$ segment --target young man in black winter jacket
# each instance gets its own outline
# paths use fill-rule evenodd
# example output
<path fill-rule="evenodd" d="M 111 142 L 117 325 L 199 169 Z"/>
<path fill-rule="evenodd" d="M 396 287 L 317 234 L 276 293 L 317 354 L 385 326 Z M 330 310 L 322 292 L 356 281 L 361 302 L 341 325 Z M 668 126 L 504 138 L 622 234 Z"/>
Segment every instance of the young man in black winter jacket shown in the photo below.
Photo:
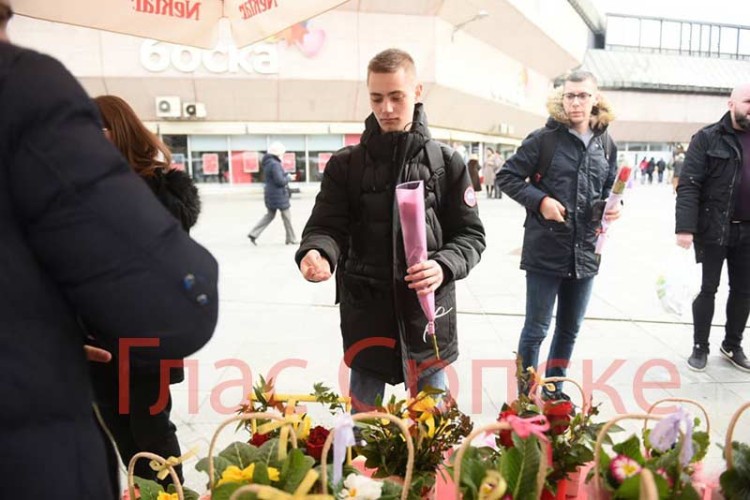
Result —
<path fill-rule="evenodd" d="M 612 116 L 609 107 L 599 93 L 595 77 L 589 72 L 577 71 L 567 76 L 563 86 L 554 91 L 548 102 L 550 117 L 545 127 L 531 133 L 524 141 L 514 156 L 508 159 L 497 178 L 503 191 L 527 209 L 521 264 L 526 273 L 526 318 L 519 342 L 518 352 L 524 369 L 537 366 L 540 347 L 550 326 L 554 305 L 557 300 L 556 326 L 546 366 L 546 376 L 564 376 L 591 296 L 594 278 L 598 272 L 599 260 L 594 250 L 602 215 L 601 209 L 614 183 L 617 152 L 606 131 Z M 620 216 L 620 206 L 604 214 L 612 221 Z M 552 398 L 566 398 L 559 383 L 556 392 L 547 395 Z M 529 387 L 518 387 L 523 392 Z"/>
<path fill-rule="evenodd" d="M 422 86 L 417 80 L 413 60 L 406 52 L 390 48 L 376 56 L 369 62 L 367 79 L 372 113 L 365 122 L 366 128 L 359 145 L 339 150 L 328 162 L 312 214 L 304 230 L 296 261 L 304 278 L 311 282 L 327 281 L 338 264 L 337 283 L 345 361 L 351 368 L 350 394 L 356 411 L 371 407 L 384 391 L 385 383 L 395 384 L 405 380 L 412 391 L 427 385 L 446 389 L 443 367 L 457 359 L 455 281 L 464 278 L 479 261 L 485 246 L 483 227 L 478 215 L 476 196 L 466 167 L 459 155 L 431 140 L 420 98 Z M 416 179 L 425 181 L 425 195 L 428 260 L 407 269 L 395 198 L 395 185 Z M 436 360 L 431 341 L 423 337 L 426 321 L 416 296 L 435 292 L 435 304 L 446 312 L 435 321 L 440 360 Z"/>
<path fill-rule="evenodd" d="M 693 303 L 694 336 L 692 353 L 688 360 L 689 367 L 697 372 L 705 369 L 709 352 L 709 336 L 714 310 L 714 302 L 724 261 L 727 262 L 730 289 L 726 309 L 725 335 L 720 350 L 723 356 L 741 371 L 750 372 L 750 364 L 741 346 L 744 330 L 750 311 L 750 82 L 734 88 L 728 103 L 729 110 L 719 121 L 700 130 L 693 137 L 687 152 L 677 188 L 676 217 L 676 239 L 679 246 L 688 249 L 695 243 L 696 261 L 702 264 L 702 282 L 700 292 Z"/>

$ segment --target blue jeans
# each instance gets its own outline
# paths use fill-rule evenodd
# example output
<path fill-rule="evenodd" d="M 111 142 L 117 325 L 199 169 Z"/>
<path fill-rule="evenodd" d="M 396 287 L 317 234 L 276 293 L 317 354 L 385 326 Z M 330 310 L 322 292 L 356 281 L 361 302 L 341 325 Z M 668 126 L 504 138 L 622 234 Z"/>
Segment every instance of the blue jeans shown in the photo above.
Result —
<path fill-rule="evenodd" d="M 558 303 L 555 329 L 547 362 L 545 377 L 565 376 L 577 335 L 580 329 L 592 291 L 593 277 L 578 279 L 560 277 L 531 272 L 527 272 L 526 309 L 526 316 L 519 343 L 518 352 L 522 359 L 523 368 L 536 367 L 538 362 L 540 347 L 547 334 L 551 321 L 556 299 Z M 519 387 L 519 390 L 526 392 L 528 388 Z M 556 388 L 561 389 L 562 384 L 558 383 Z"/>
<path fill-rule="evenodd" d="M 384 395 L 385 387 L 385 382 L 364 372 L 352 368 L 350 378 L 350 396 L 352 399 L 352 413 L 369 411 L 373 410 L 378 396 L 382 399 Z M 425 377 L 420 377 L 417 381 L 417 390 L 421 391 L 427 386 L 442 390 L 447 391 L 447 384 L 444 370 L 441 369 Z"/>

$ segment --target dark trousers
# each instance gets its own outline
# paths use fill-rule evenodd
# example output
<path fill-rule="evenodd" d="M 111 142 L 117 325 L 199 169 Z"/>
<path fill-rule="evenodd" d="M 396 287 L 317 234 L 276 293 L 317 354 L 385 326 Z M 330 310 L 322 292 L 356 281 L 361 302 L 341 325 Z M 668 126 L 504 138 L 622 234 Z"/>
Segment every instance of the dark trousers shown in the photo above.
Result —
<path fill-rule="evenodd" d="M 710 330 L 714 312 L 715 294 L 719 285 L 723 264 L 726 259 L 729 279 L 729 295 L 726 307 L 726 316 L 725 335 L 723 346 L 729 350 L 741 347 L 743 333 L 750 311 L 750 222 L 731 223 L 728 243 L 726 246 L 714 245 L 705 245 L 701 256 L 702 270 L 702 282 L 700 292 L 693 303 L 694 337 L 694 344 L 708 351 Z"/>
<path fill-rule="evenodd" d="M 170 393 L 165 408 L 153 414 L 151 408 L 159 400 L 159 372 L 147 373 L 132 373 L 130 377 L 130 411 L 124 415 L 119 412 L 118 362 L 114 359 L 109 363 L 91 363 L 92 382 L 96 401 L 103 420 L 115 440 L 121 458 L 126 468 L 135 453 L 144 451 L 151 452 L 166 458 L 170 456 L 179 457 L 181 452 L 176 433 L 176 427 L 170 420 L 170 414 L 172 401 Z M 149 467 L 149 460 L 140 458 L 135 467 L 135 476 L 160 482 L 164 487 L 173 482 L 170 475 L 163 481 L 156 480 L 156 472 Z M 184 481 L 181 464 L 174 467 L 181 482 Z"/>
<path fill-rule="evenodd" d="M 518 349 L 523 368 L 537 367 L 540 347 L 547 334 L 551 323 L 555 302 L 557 301 L 556 327 L 553 336 L 545 372 L 545 377 L 565 377 L 577 336 L 580 330 L 593 289 L 593 277 L 578 279 L 571 279 L 527 271 L 526 280 L 526 312 L 524 326 L 521 333 Z M 528 392 L 529 387 L 519 387 L 520 392 Z M 562 383 L 557 383 L 558 390 L 562 387 Z"/>

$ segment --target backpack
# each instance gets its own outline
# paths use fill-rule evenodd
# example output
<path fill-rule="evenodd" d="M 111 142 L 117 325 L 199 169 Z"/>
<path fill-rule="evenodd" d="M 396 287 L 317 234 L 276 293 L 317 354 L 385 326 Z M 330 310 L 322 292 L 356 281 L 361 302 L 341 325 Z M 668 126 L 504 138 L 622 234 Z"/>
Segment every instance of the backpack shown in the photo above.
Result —
<path fill-rule="evenodd" d="M 533 174 L 532 179 L 535 184 L 539 184 L 550 168 L 552 160 L 557 144 L 557 134 L 552 131 L 542 134 L 541 141 L 540 155 L 538 160 L 536 173 Z M 601 136 L 604 148 L 605 159 L 609 162 L 614 149 L 614 143 L 606 130 Z"/>
<path fill-rule="evenodd" d="M 430 192 L 434 194 L 435 202 L 435 211 L 439 213 L 441 205 L 442 190 L 440 188 L 440 183 L 445 174 L 445 168 L 453 153 L 452 149 L 430 138 L 425 144 L 424 148 L 427 159 L 427 165 L 432 174 L 430 180 L 425 183 L 425 195 Z M 361 185 L 365 162 L 365 148 L 355 146 L 350 149 L 349 160 L 347 166 L 348 173 L 347 184 L 350 210 L 356 220 L 359 216 L 358 204 L 361 193 Z"/>

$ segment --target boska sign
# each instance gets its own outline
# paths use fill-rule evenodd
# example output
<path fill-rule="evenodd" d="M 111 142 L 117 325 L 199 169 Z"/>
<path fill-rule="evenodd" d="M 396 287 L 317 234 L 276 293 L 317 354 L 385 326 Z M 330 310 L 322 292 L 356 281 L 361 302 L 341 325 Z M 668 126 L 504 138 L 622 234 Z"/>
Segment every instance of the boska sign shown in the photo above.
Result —
<path fill-rule="evenodd" d="M 140 54 L 140 62 L 145 69 L 152 72 L 163 72 L 171 68 L 184 73 L 192 73 L 202 68 L 212 73 L 240 73 L 277 74 L 279 70 L 279 61 L 277 45 L 266 43 L 257 44 L 239 49 L 235 47 L 206 50 L 178 45 L 167 44 L 152 40 L 147 40 L 142 43 Z"/>

